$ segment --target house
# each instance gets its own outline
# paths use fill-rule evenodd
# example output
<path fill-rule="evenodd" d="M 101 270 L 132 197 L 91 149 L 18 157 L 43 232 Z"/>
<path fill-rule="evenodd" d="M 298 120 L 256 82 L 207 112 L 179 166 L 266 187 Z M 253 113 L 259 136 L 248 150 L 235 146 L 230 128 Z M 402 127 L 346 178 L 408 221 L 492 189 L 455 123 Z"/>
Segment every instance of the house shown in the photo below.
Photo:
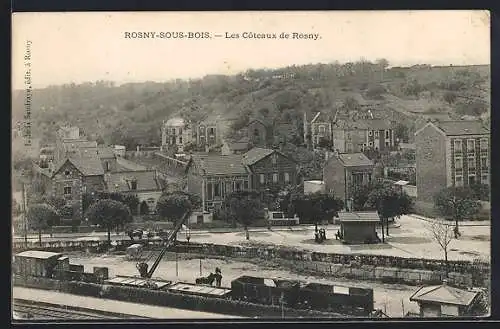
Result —
<path fill-rule="evenodd" d="M 58 161 L 62 160 L 67 157 L 78 156 L 88 156 L 97 155 L 97 141 L 89 141 L 85 138 L 80 138 L 78 139 L 57 139 L 56 141 L 55 160 Z"/>
<path fill-rule="evenodd" d="M 234 191 L 248 190 L 250 187 L 250 172 L 242 162 L 242 155 L 198 154 L 193 154 L 190 159 L 186 168 L 187 180 L 187 190 L 202 197 L 202 210 L 208 210 L 221 205 L 225 197 Z"/>
<path fill-rule="evenodd" d="M 446 317 L 469 316 L 474 315 L 471 310 L 478 300 L 480 295 L 479 291 L 469 291 L 450 286 L 445 280 L 442 285 L 438 285 L 419 288 L 410 298 L 410 300 L 418 303 L 420 310 L 420 317 Z"/>
<path fill-rule="evenodd" d="M 325 141 L 332 141 L 333 138 L 332 133 L 332 123 L 330 122 L 330 118 L 326 114 L 322 112 L 317 112 L 313 118 L 310 123 L 311 134 L 311 138 L 313 149 L 316 149 L 320 143 L 320 142 Z"/>
<path fill-rule="evenodd" d="M 351 209 L 350 205 L 353 192 L 357 187 L 367 184 L 372 180 L 374 166 L 374 162 L 368 158 L 362 153 L 346 153 L 342 154 L 336 154 L 328 158 L 325 166 L 323 170 L 323 180 L 325 183 L 325 189 L 327 193 L 332 193 L 337 197 L 341 198 L 345 202 L 347 209 Z"/>
<path fill-rule="evenodd" d="M 50 188 L 49 193 L 53 196 L 62 198 L 66 200 L 66 204 L 73 207 L 73 218 L 82 218 L 83 213 L 82 200 L 83 194 L 87 192 L 98 191 L 106 191 L 106 186 L 104 180 L 104 171 L 100 159 L 96 157 L 69 157 L 56 164 L 55 169 L 51 174 L 47 174 L 50 181 Z"/>
<path fill-rule="evenodd" d="M 236 142 L 232 143 L 226 141 L 225 140 L 221 149 L 221 154 L 223 155 L 238 154 L 242 154 L 248 151 L 251 147 L 250 145 L 250 141 L 248 137 L 243 137 L 243 138 Z"/>
<path fill-rule="evenodd" d="M 339 119 L 332 127 L 333 147 L 338 153 L 356 153 L 361 152 L 368 147 L 368 126 L 364 122 Z"/>
<path fill-rule="evenodd" d="M 130 171 L 112 172 L 104 174 L 104 179 L 108 192 L 118 192 L 124 194 L 130 194 L 138 196 L 139 202 L 137 212 L 139 212 L 140 206 L 144 201 L 147 205 L 150 213 L 154 213 L 156 208 L 156 204 L 162 193 L 163 187 L 159 179 L 155 170 L 143 170 L 139 171 Z M 130 210 L 134 212 L 135 208 Z"/>
<path fill-rule="evenodd" d="M 200 146 L 205 146 L 207 150 L 211 147 L 221 144 L 221 136 L 217 118 L 209 118 L 197 123 L 197 124 L 194 130 L 194 140 L 196 141 L 196 145 Z"/>
<path fill-rule="evenodd" d="M 252 190 L 262 192 L 270 186 L 276 186 L 297 185 L 298 181 L 297 172 L 297 165 L 295 161 L 278 151 L 270 149 L 258 148 L 256 147 L 243 154 L 243 162 L 245 166 L 247 166 L 251 173 L 251 178 L 250 185 Z"/>
<path fill-rule="evenodd" d="M 339 212 L 340 230 L 339 230 L 341 242 L 348 244 L 354 244 L 375 243 L 380 242 L 376 230 L 376 229 L 380 222 L 380 218 L 376 211 L 366 211 L 362 212 Z"/>
<path fill-rule="evenodd" d="M 272 185 L 278 185 L 297 184 L 297 172 L 296 163 L 280 152 L 275 150 L 259 148 L 254 148 L 243 154 L 218 155 L 214 154 L 193 154 L 186 168 L 187 182 L 187 188 L 189 192 L 201 195 L 204 210 L 208 210 L 221 205 L 226 196 L 235 191 L 248 190 L 263 192 Z"/>
<path fill-rule="evenodd" d="M 161 146 L 162 150 L 166 150 L 175 146 L 178 152 L 183 152 L 185 146 L 193 141 L 193 133 L 187 122 L 183 118 L 175 117 L 163 122 L 161 130 L 162 132 L 162 142 Z"/>
<path fill-rule="evenodd" d="M 430 122 L 415 132 L 416 156 L 416 176 L 418 195 L 418 201 L 433 202 L 434 197 L 441 189 L 452 186 L 467 186 L 479 183 L 490 185 L 490 130 L 483 125 L 481 121 L 454 121 Z"/>
<path fill-rule="evenodd" d="M 372 119 L 367 119 L 356 120 L 346 119 L 338 119 L 333 126 L 332 131 L 334 145 L 334 149 L 341 153 L 352 153 L 361 152 L 367 149 L 379 151 L 391 150 L 395 145 L 394 131 L 391 125 L 387 120 L 381 119 Z"/>
<path fill-rule="evenodd" d="M 257 119 L 253 119 L 249 121 L 246 127 L 247 137 L 249 141 L 253 146 L 258 147 L 266 147 L 272 143 L 273 136 L 272 127 L 268 124 L 266 124 L 263 120 Z"/>
<path fill-rule="evenodd" d="M 367 144 L 368 148 L 380 151 L 391 150 L 395 145 L 394 131 L 389 121 L 381 119 L 368 119 L 362 121 L 368 129 Z"/>
<path fill-rule="evenodd" d="M 123 145 L 114 145 L 114 152 L 117 157 L 125 157 L 126 151 L 126 147 Z"/>

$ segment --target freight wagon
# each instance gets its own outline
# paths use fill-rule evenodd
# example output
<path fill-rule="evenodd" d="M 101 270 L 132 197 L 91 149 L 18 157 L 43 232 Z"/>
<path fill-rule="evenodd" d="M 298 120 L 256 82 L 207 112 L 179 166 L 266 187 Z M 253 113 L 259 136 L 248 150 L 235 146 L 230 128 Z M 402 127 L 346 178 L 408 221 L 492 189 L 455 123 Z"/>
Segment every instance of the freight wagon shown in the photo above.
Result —
<path fill-rule="evenodd" d="M 236 279 L 231 282 L 232 296 L 235 299 L 241 299 L 266 304 L 278 304 L 282 302 L 289 307 L 314 309 L 319 310 L 332 311 L 345 314 L 356 315 L 368 315 L 373 311 L 374 300 L 373 289 L 349 287 L 316 283 L 309 283 L 298 281 L 261 278 L 248 276 L 243 276 Z"/>

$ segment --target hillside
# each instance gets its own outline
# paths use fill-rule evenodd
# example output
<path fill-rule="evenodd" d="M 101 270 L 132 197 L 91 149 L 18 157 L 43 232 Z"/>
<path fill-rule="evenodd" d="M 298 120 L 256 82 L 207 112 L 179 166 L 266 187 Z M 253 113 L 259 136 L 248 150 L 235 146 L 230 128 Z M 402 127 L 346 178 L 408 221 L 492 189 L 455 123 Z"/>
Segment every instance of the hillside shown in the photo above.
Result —
<path fill-rule="evenodd" d="M 126 84 L 118 86 L 111 82 L 101 81 L 76 85 L 55 86 L 34 90 L 32 106 L 33 137 L 40 138 L 42 145 L 53 141 L 56 128 L 59 124 L 67 122 L 81 127 L 89 137 L 105 143 L 124 144 L 130 149 L 138 145 L 160 144 L 160 127 L 162 120 L 181 113 L 186 119 L 197 120 L 210 116 L 228 120 L 228 127 L 243 124 L 250 116 L 258 116 L 275 123 L 279 134 L 299 143 L 302 137 L 302 123 L 304 111 L 310 117 L 314 111 L 323 110 L 331 113 L 340 108 L 349 111 L 364 108 L 378 109 L 386 117 L 390 117 L 408 126 L 411 132 L 428 117 L 439 115 L 455 118 L 465 115 L 489 117 L 490 101 L 490 66 L 449 67 L 434 67 L 422 65 L 405 68 L 398 67 L 390 68 L 385 60 L 374 63 L 363 61 L 355 63 L 295 66 L 272 70 L 250 70 L 242 74 L 232 76 L 212 75 L 200 79 Z M 13 95 L 12 122 L 21 121 L 24 113 L 24 92 L 16 91 Z"/>

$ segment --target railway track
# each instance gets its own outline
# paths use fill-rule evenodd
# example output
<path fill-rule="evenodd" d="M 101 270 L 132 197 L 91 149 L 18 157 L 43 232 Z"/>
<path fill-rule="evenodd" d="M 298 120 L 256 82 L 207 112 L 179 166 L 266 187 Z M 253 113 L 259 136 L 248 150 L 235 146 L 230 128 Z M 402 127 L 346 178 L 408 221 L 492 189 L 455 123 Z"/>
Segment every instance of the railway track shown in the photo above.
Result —
<path fill-rule="evenodd" d="M 14 300 L 13 305 L 13 309 L 16 319 L 41 320 L 103 320 L 122 319 L 126 316 L 115 314 L 107 314 L 95 312 L 91 310 L 82 310 L 74 307 L 52 304 L 22 300 Z"/>

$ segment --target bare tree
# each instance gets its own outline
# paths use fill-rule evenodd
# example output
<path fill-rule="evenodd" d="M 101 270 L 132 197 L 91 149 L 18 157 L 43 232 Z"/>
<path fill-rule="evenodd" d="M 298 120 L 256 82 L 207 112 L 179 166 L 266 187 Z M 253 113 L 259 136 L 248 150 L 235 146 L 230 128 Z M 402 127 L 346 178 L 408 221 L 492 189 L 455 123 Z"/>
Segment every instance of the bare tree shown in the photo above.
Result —
<path fill-rule="evenodd" d="M 446 272 L 446 276 L 448 276 L 448 254 L 449 250 L 448 248 L 454 236 L 453 230 L 451 226 L 441 221 L 435 220 L 429 224 L 428 229 L 433 240 L 438 243 L 444 254 L 445 266 Z"/>

